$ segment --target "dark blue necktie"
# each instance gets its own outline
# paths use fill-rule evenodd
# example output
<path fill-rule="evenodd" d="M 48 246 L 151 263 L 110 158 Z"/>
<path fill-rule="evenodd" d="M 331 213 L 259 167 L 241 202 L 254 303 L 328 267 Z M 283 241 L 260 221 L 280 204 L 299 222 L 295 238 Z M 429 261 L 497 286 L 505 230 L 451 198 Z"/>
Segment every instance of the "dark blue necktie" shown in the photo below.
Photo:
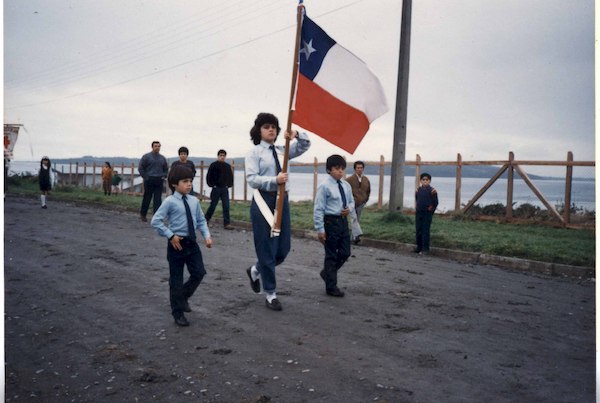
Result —
<path fill-rule="evenodd" d="M 345 193 L 342 185 L 341 180 L 337 180 L 338 187 L 341 195 L 343 206 L 344 209 L 347 208 L 347 202 Z"/>
<path fill-rule="evenodd" d="M 271 149 L 274 159 L 275 159 L 276 169 L 277 174 L 279 174 L 281 172 L 281 168 L 279 160 L 275 149 L 274 145 L 271 145 L 269 148 Z"/>
<path fill-rule="evenodd" d="M 193 240 L 197 239 L 196 238 L 195 230 L 193 222 L 193 220 L 190 208 L 188 203 L 186 199 L 186 195 L 182 195 L 182 198 L 186 212 L 187 221 L 188 233 L 188 237 Z"/>

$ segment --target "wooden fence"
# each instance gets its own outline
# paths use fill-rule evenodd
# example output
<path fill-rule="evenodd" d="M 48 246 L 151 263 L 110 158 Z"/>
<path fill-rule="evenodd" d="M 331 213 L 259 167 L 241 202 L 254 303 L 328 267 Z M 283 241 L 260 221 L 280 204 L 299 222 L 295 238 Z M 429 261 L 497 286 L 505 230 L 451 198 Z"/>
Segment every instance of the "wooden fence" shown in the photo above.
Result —
<path fill-rule="evenodd" d="M 562 161 L 547 161 L 519 160 L 515 159 L 514 153 L 510 152 L 507 160 L 477 161 L 463 161 L 461 154 L 457 154 L 457 159 L 453 161 L 422 161 L 417 153 L 415 161 L 405 161 L 405 166 L 415 166 L 415 187 L 419 186 L 419 178 L 422 166 L 454 166 L 456 174 L 455 203 L 454 214 L 461 214 L 467 212 L 502 175 L 507 171 L 506 212 L 506 219 L 511 220 L 513 216 L 513 206 L 514 172 L 516 171 L 536 196 L 556 219 L 564 224 L 569 224 L 571 215 L 571 199 L 573 175 L 573 167 L 595 167 L 595 161 L 574 161 L 572 152 L 568 152 L 566 160 Z M 525 166 L 557 166 L 566 168 L 564 200 L 564 211 L 562 216 L 535 185 L 523 168 Z M 463 166 L 496 166 L 500 167 L 494 176 L 462 207 L 462 170 Z M 101 164 L 89 164 L 70 163 L 68 172 L 62 172 L 60 183 L 97 187 L 101 187 Z M 133 164 L 129 165 L 122 164 L 114 166 L 130 184 L 129 188 L 124 190 L 129 194 L 140 194 L 143 190 L 137 171 L 137 166 Z M 382 155 L 379 161 L 364 161 L 366 166 L 378 166 L 378 173 L 379 191 L 377 197 L 377 205 L 379 209 L 383 208 L 384 176 L 386 167 L 391 165 L 391 161 L 386 161 Z M 316 195 L 319 171 L 324 172 L 325 162 L 319 162 L 316 157 L 312 163 L 304 163 L 290 162 L 290 167 L 312 167 L 313 179 L 313 201 Z M 200 188 L 198 192 L 201 196 L 206 186 L 205 178 L 209 165 L 201 161 L 196 167 L 197 171 L 196 175 L 200 178 Z M 243 196 L 236 198 L 235 189 L 231 190 L 231 199 L 248 201 L 248 188 L 244 174 Z M 233 171 L 244 170 L 243 164 L 236 164 L 233 159 L 230 163 Z M 120 188 L 123 192 L 123 181 Z M 136 177 L 140 184 L 136 185 Z"/>

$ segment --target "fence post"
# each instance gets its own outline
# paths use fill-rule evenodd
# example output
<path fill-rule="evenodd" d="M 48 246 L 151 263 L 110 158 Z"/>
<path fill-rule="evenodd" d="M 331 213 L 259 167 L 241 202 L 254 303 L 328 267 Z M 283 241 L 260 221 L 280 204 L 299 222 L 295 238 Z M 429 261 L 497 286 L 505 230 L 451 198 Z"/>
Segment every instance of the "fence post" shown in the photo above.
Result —
<path fill-rule="evenodd" d="M 509 220 L 513 219 L 513 211 L 512 207 L 513 203 L 514 176 L 514 154 L 511 150 L 509 153 L 508 169 L 507 192 L 507 199 L 505 216 Z"/>
<path fill-rule="evenodd" d="M 69 164 L 69 185 L 73 185 L 72 174 L 72 161 L 70 161 Z"/>
<path fill-rule="evenodd" d="M 235 201 L 235 187 L 233 183 L 231 190 L 231 200 L 234 201 Z M 235 160 L 232 160 L 231 164 L 232 174 L 233 178 L 235 178 Z"/>
<path fill-rule="evenodd" d="M 379 185 L 378 200 L 378 204 L 377 202 L 378 209 L 382 209 L 383 203 L 383 191 L 384 183 L 385 167 L 385 163 L 384 156 L 380 154 L 379 171 Z"/>
<path fill-rule="evenodd" d="M 315 156 L 313 162 L 313 195 L 312 197 L 313 203 L 315 202 L 317 189 L 318 175 L 318 160 Z"/>
<path fill-rule="evenodd" d="M 92 170 L 92 188 L 95 188 L 96 186 L 96 163 L 94 160 Z"/>
<path fill-rule="evenodd" d="M 87 185 L 87 164 L 88 163 L 84 162 L 83 183 L 83 187 L 85 188 Z"/>
<path fill-rule="evenodd" d="M 125 175 L 124 164 L 124 162 L 122 162 L 121 165 L 121 171 L 122 179 L 119 184 L 118 187 L 118 189 L 121 191 L 118 193 L 123 193 L 123 179 Z"/>
<path fill-rule="evenodd" d="M 572 181 L 573 173 L 573 164 L 572 166 L 573 158 L 573 154 L 570 150 L 567 155 L 567 165 L 566 170 L 565 189 L 564 210 L 563 214 L 565 223 L 568 224 L 570 223 L 571 206 Z"/>
<path fill-rule="evenodd" d="M 77 160 L 75 167 L 75 177 L 76 185 L 78 188 L 79 184 L 79 163 Z"/>
<path fill-rule="evenodd" d="M 202 200 L 204 196 L 204 181 L 203 183 L 204 177 L 204 162 L 202 159 L 200 162 L 200 199 Z"/>
<path fill-rule="evenodd" d="M 135 194 L 135 190 L 134 179 L 135 178 L 134 173 L 134 164 L 132 161 L 131 166 L 131 175 L 130 173 L 131 179 L 131 189 L 130 193 L 133 194 Z M 142 193 L 143 191 L 143 181 L 142 179 L 141 187 Z"/>
<path fill-rule="evenodd" d="M 460 153 L 458 153 L 457 156 L 456 174 L 455 197 L 455 205 L 454 214 L 460 213 L 461 206 L 461 198 L 462 176 L 462 157 Z"/>

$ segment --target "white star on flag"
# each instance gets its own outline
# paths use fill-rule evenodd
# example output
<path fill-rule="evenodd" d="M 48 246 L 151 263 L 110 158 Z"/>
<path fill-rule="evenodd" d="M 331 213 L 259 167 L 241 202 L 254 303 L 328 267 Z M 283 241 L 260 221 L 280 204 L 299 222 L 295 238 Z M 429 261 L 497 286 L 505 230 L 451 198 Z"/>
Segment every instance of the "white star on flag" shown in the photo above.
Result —
<path fill-rule="evenodd" d="M 312 47 L 312 40 L 311 38 L 310 42 L 303 41 L 304 45 L 305 46 L 301 49 L 299 53 L 304 53 L 306 56 L 306 60 L 308 60 L 310 56 L 310 54 L 316 51 L 316 49 Z"/>

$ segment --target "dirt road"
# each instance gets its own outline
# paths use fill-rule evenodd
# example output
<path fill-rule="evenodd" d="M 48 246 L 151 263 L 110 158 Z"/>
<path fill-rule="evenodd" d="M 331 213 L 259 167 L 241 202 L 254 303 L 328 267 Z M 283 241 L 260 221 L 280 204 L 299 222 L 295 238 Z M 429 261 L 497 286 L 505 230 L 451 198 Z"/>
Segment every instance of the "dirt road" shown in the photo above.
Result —
<path fill-rule="evenodd" d="M 201 248 L 208 274 L 190 301 L 194 312 L 187 314 L 191 327 L 177 328 L 169 312 L 166 242 L 134 214 L 50 201 L 47 210 L 42 210 L 36 200 L 8 196 L 5 200 L 5 312 L 6 402 L 194 402 L 363 402 L 374 401 L 401 402 L 594 402 L 595 374 L 594 284 L 590 282 L 511 272 L 492 267 L 465 265 L 430 257 L 416 257 L 358 246 L 340 274 L 340 285 L 347 297 L 337 299 L 326 296 L 319 274 L 324 252 L 317 240 L 293 239 L 289 259 L 278 269 L 278 292 L 284 311 L 275 313 L 264 306 L 263 297 L 252 293 L 244 270 L 255 261 L 251 233 L 244 230 L 225 231 L 218 227 L 212 228 L 214 248 Z"/>

